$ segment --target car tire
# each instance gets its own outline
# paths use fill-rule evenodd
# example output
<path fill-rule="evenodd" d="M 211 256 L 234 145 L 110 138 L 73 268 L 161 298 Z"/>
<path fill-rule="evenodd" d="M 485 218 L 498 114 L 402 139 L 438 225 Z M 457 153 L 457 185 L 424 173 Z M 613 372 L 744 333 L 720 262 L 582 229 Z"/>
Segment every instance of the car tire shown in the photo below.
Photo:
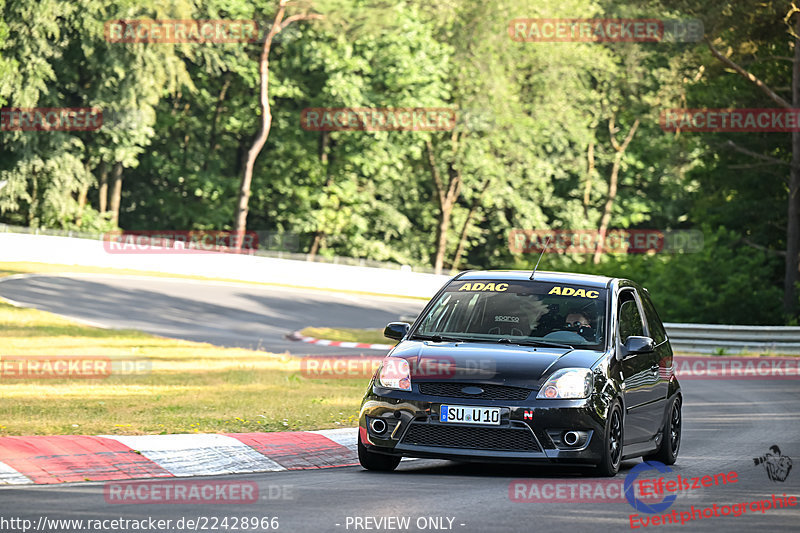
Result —
<path fill-rule="evenodd" d="M 359 430 L 357 447 L 359 462 L 364 469 L 378 471 L 393 471 L 399 464 L 401 457 L 382 454 L 369 451 L 362 442 Z"/>
<path fill-rule="evenodd" d="M 682 428 L 682 424 L 681 401 L 680 397 L 676 397 L 671 403 L 668 412 L 662 431 L 662 439 L 660 447 L 657 452 L 643 457 L 644 461 L 658 461 L 666 465 L 673 465 L 676 461 L 680 447 Z"/>
<path fill-rule="evenodd" d="M 615 399 L 610 405 L 604 431 L 603 440 L 603 453 L 601 461 L 596 467 L 595 472 L 597 475 L 605 477 L 614 477 L 619 471 L 622 459 L 622 449 L 624 440 L 624 424 L 622 412 L 619 401 Z"/>

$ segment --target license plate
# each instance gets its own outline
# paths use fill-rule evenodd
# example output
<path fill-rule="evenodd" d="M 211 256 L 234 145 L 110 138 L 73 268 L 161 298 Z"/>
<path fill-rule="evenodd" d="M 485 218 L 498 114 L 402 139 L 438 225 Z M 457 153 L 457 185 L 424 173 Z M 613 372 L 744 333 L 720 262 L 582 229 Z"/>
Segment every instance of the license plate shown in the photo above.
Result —
<path fill-rule="evenodd" d="M 443 423 L 453 423 L 489 425 L 500 425 L 500 408 L 475 406 L 447 405 L 442 405 L 440 411 L 440 417 L 439 421 Z"/>

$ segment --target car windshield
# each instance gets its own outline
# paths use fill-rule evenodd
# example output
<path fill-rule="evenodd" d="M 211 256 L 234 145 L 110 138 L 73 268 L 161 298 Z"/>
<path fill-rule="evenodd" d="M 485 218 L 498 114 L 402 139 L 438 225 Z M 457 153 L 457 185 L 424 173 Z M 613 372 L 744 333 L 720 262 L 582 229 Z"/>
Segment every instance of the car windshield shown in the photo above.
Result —
<path fill-rule="evenodd" d="M 423 338 L 446 341 L 461 340 L 564 347 L 579 347 L 585 349 L 601 349 L 605 342 L 606 289 L 569 284 L 532 281 L 476 280 L 460 280 L 450 284 L 422 318 L 412 338 Z"/>

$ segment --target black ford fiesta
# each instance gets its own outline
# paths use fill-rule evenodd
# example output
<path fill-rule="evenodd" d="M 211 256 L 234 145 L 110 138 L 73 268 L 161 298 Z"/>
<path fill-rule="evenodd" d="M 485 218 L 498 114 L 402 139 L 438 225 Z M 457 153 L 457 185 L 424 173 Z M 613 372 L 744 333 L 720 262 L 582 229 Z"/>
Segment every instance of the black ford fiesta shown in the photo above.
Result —
<path fill-rule="evenodd" d="M 638 457 L 674 464 L 681 440 L 681 390 L 673 369 L 673 355 L 667 335 L 646 290 L 630 280 L 564 273 L 522 271 L 484 271 L 462 273 L 451 279 L 427 305 L 413 325 L 397 322 L 387 325 L 385 336 L 401 341 L 391 350 L 371 380 L 360 410 L 358 449 L 361 466 L 371 470 L 393 470 L 403 456 L 475 461 L 539 463 L 591 466 L 598 475 L 615 476 L 623 459 Z"/>

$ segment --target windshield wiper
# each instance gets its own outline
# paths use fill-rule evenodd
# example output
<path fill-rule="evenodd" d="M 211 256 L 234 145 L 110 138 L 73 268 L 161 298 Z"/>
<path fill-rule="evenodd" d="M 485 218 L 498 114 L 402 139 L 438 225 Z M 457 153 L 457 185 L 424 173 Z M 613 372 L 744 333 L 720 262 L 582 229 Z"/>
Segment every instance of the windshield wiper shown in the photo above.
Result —
<path fill-rule="evenodd" d="M 528 341 L 513 341 L 507 338 L 502 338 L 496 341 L 498 343 L 513 344 L 525 346 L 553 347 L 557 348 L 561 348 L 573 350 L 575 348 L 572 346 L 567 344 L 550 342 L 548 341 L 536 341 L 532 340 Z"/>
<path fill-rule="evenodd" d="M 431 335 L 415 334 L 409 338 L 411 339 L 428 340 L 435 342 L 470 342 L 462 339 L 451 337 L 444 336 L 437 334 Z"/>
<path fill-rule="evenodd" d="M 544 341 L 537 341 L 533 340 L 525 341 L 513 341 L 507 338 L 502 338 L 498 340 L 492 339 L 485 339 L 475 338 L 467 339 L 444 336 L 437 334 L 429 335 L 419 334 L 415 334 L 409 339 L 428 340 L 435 342 L 495 342 L 501 344 L 513 344 L 525 346 L 552 347 L 573 350 L 573 346 L 567 344 Z"/>

